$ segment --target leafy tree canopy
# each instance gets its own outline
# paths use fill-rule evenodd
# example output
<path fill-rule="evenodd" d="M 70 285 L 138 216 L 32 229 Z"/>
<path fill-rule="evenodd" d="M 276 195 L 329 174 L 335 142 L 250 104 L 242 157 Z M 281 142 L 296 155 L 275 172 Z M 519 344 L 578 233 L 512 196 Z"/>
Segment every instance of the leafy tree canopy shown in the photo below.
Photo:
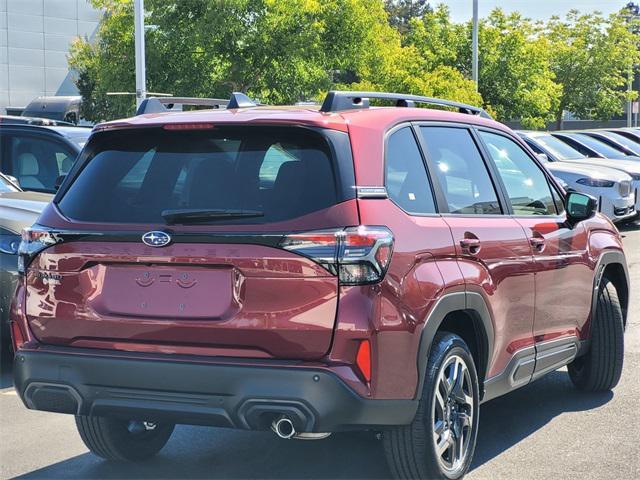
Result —
<path fill-rule="evenodd" d="M 638 35 L 633 33 L 634 29 L 620 12 L 605 19 L 601 14 L 581 14 L 573 9 L 564 20 L 554 16 L 547 25 L 546 35 L 551 45 L 551 65 L 561 89 L 559 102 L 554 110 L 558 128 L 562 123 L 563 111 L 569 111 L 582 118 L 597 118 L 606 120 L 616 114 L 622 113 L 623 100 L 629 97 L 625 88 L 630 70 L 640 60 Z"/>

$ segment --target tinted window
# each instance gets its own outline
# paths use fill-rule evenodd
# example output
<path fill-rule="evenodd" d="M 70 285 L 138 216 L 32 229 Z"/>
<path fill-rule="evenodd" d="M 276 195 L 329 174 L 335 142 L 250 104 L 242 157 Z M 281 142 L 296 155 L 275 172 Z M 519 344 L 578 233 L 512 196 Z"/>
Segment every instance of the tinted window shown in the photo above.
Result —
<path fill-rule="evenodd" d="M 264 215 L 254 218 L 206 220 L 210 223 L 259 223 L 287 220 L 330 207 L 337 202 L 336 184 L 331 156 L 325 140 L 317 134 L 293 128 L 253 128 L 249 127 L 186 131 L 169 131 L 161 129 L 125 130 L 95 134 L 88 148 L 89 161 L 59 201 L 60 210 L 70 218 L 85 221 L 129 223 L 164 223 L 162 211 L 182 209 L 259 211 Z"/>
<path fill-rule="evenodd" d="M 572 147 L 561 140 L 548 134 L 533 137 L 534 141 L 539 143 L 551 153 L 558 160 L 572 160 L 584 158 L 586 157 L 577 150 Z"/>
<path fill-rule="evenodd" d="M 11 174 L 17 178 L 22 188 L 28 190 L 34 190 L 54 192 L 55 181 L 59 176 L 67 173 L 75 161 L 75 152 L 62 143 L 39 136 L 21 135 L 14 135 L 10 146 Z"/>
<path fill-rule="evenodd" d="M 498 169 L 499 173 L 504 184 L 515 215 L 556 215 L 556 210 L 552 194 L 545 175 L 541 169 L 517 143 L 501 135 L 480 131 L 480 135 L 487 146 L 489 153 Z"/>
<path fill-rule="evenodd" d="M 386 161 L 385 165 L 386 185 L 389 197 L 404 210 L 410 213 L 421 214 L 435 213 L 435 204 L 423 161 L 411 128 L 406 127 L 393 133 L 388 139 L 386 149 Z"/>
<path fill-rule="evenodd" d="M 450 213 L 459 214 L 500 214 L 501 210 L 493 184 L 475 143 L 467 129 L 443 127 L 421 127 L 422 134 L 426 142 L 429 160 L 434 166 L 441 186 L 444 192 Z"/>
<path fill-rule="evenodd" d="M 600 154 L 610 158 L 622 158 L 626 155 L 619 150 L 607 144 L 602 141 L 585 134 L 575 134 L 575 139 L 580 142 L 586 145 Z"/>

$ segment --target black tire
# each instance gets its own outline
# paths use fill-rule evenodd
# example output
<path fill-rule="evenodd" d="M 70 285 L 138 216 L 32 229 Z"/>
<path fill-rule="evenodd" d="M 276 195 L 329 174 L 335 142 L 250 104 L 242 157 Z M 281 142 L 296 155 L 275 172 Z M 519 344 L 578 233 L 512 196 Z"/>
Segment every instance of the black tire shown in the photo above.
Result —
<path fill-rule="evenodd" d="M 591 341 L 589 353 L 578 358 L 568 366 L 569 377 L 577 388 L 586 392 L 595 392 L 608 391 L 615 387 L 620 379 L 623 366 L 624 348 L 624 330 L 623 315 L 616 289 L 612 282 L 604 276 L 599 287 L 595 311 L 592 317 L 591 326 Z"/>
<path fill-rule="evenodd" d="M 415 418 L 410 425 L 395 427 L 383 433 L 383 440 L 386 457 L 391 471 L 396 478 L 407 479 L 458 479 L 463 477 L 468 470 L 472 460 L 477 436 L 478 422 L 479 390 L 477 375 L 473 358 L 466 344 L 459 336 L 448 333 L 438 333 L 435 338 L 430 352 L 422 395 Z M 436 389 L 440 388 L 440 372 L 448 368 L 449 362 L 457 358 L 464 362 L 468 373 L 468 389 L 464 392 L 472 399 L 473 405 L 471 427 L 467 426 L 464 438 L 468 438 L 467 447 L 458 467 L 449 471 L 441 465 L 436 449 L 436 442 L 434 438 L 437 410 Z M 448 433 L 454 431 L 453 426 Z"/>
<path fill-rule="evenodd" d="M 105 417 L 83 416 L 76 416 L 76 422 L 77 428 L 84 443 L 91 452 L 105 459 L 113 461 L 140 461 L 148 459 L 157 454 L 167 443 L 174 429 L 174 424 L 145 424 L 139 421 L 131 421 Z"/>

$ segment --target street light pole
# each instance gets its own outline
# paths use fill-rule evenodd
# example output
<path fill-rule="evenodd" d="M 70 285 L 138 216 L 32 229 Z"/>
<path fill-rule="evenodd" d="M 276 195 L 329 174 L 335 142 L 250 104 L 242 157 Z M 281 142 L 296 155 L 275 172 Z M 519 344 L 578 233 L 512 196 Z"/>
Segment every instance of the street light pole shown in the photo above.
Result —
<path fill-rule="evenodd" d="M 630 31 L 636 35 L 640 34 L 637 23 L 633 23 L 640 18 L 640 6 L 631 1 L 623 8 L 628 12 L 624 15 L 629 25 Z M 629 97 L 627 105 L 627 127 L 633 127 L 633 100 L 632 102 L 631 97 L 633 86 L 633 81 L 635 69 L 635 65 L 632 61 L 628 73 L 628 93 Z M 637 115 L 636 117 L 636 125 L 637 123 Z"/>
<path fill-rule="evenodd" d="M 473 80 L 476 86 L 476 90 L 478 90 L 478 24 L 479 20 L 478 16 L 478 0 L 473 0 L 473 15 L 472 38 L 472 74 Z"/>
<path fill-rule="evenodd" d="M 134 15 L 135 37 L 135 68 L 136 90 L 136 106 L 139 107 L 141 103 L 146 97 L 146 79 L 145 56 L 145 42 L 144 19 L 144 0 L 134 0 Z"/>

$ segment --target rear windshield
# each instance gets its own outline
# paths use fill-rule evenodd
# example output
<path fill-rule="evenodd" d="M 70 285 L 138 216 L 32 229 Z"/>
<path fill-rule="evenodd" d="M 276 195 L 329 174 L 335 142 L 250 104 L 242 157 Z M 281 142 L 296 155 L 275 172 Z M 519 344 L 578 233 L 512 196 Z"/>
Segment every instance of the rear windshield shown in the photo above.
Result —
<path fill-rule="evenodd" d="M 236 212 L 252 212 L 254 216 L 246 218 L 208 218 L 189 223 L 262 223 L 287 220 L 327 208 L 339 202 L 334 162 L 327 140 L 319 134 L 305 129 L 288 127 L 219 127 L 203 130 L 166 130 L 161 128 L 125 129 L 95 134 L 87 148 L 87 160 L 81 162 L 81 170 L 57 204 L 64 215 L 75 220 L 91 222 L 130 223 L 165 223 L 167 211 L 208 210 Z"/>

